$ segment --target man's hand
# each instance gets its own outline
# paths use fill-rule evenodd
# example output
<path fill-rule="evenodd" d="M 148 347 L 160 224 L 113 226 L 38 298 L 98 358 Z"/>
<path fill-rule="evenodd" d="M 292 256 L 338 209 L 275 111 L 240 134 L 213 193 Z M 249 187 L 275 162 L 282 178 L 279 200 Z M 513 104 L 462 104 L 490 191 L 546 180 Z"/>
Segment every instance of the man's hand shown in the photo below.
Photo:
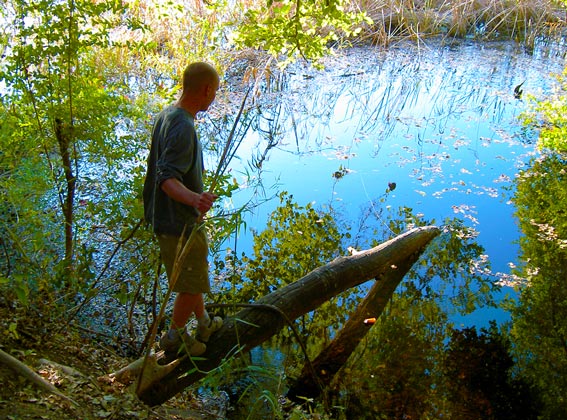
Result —
<path fill-rule="evenodd" d="M 161 183 L 161 189 L 171 198 L 182 203 L 196 208 L 200 214 L 204 214 L 209 211 L 215 200 L 219 198 L 217 195 L 209 192 L 204 192 L 200 194 L 192 191 L 187 188 L 176 178 L 170 178 Z"/>
<path fill-rule="evenodd" d="M 217 195 L 209 192 L 205 192 L 196 195 L 198 198 L 196 204 L 192 206 L 198 210 L 200 214 L 206 213 L 212 206 L 214 202 L 218 197 Z"/>

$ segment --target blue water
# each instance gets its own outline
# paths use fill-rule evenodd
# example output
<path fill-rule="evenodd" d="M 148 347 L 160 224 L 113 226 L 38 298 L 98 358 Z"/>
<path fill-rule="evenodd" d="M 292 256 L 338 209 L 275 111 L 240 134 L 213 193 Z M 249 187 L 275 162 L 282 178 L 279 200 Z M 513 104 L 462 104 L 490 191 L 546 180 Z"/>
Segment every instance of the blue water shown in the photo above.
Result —
<path fill-rule="evenodd" d="M 523 130 L 518 121 L 519 115 L 527 109 L 527 94 L 543 97 L 551 92 L 554 80 L 552 76 L 563 71 L 564 56 L 556 50 L 543 46 L 530 55 L 512 44 L 469 44 L 450 48 L 437 44 L 416 48 L 408 45 L 384 51 L 372 48 L 352 49 L 328 60 L 324 72 L 300 65 L 292 66 L 285 77 L 282 90 L 267 92 L 258 101 L 265 103 L 258 126 L 271 132 L 278 145 L 268 151 L 260 175 L 268 197 L 282 190 L 288 191 L 301 206 L 310 203 L 337 211 L 352 218 L 353 223 L 370 201 L 384 195 L 389 182 L 398 184 L 382 205 L 391 207 L 408 206 L 428 220 L 434 219 L 440 224 L 447 218 L 459 217 L 479 232 L 478 241 L 486 250 L 496 282 L 510 273 L 510 264 L 517 264 L 519 232 L 513 217 L 514 210 L 506 190 L 516 174 L 536 152 L 537 133 Z M 246 184 L 253 169 L 249 160 L 262 154 L 269 138 L 258 129 L 251 129 L 243 142 L 230 169 L 239 182 Z M 506 320 L 507 314 L 499 310 L 483 310 L 466 317 L 455 318 L 457 325 L 485 325 L 491 319 Z M 279 200 L 272 200 L 257 208 L 247 219 L 247 226 L 260 232 Z M 233 200 L 236 206 L 259 194 L 257 189 L 245 188 Z M 238 249 L 251 255 L 251 235 L 249 231 L 240 235 Z M 514 95 L 514 87 L 523 82 L 524 95 L 518 100 Z M 339 169 L 346 173 L 340 180 L 332 176 Z M 503 294 L 513 291 L 505 286 Z"/>

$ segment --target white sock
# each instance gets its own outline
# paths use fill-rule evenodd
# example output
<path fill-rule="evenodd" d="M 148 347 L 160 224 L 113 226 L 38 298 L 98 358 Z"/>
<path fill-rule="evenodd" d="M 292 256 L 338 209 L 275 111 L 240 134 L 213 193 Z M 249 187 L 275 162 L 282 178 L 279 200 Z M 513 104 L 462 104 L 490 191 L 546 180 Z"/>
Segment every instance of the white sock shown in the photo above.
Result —
<path fill-rule="evenodd" d="M 170 339 L 175 339 L 182 335 L 182 334 L 185 330 L 185 328 L 179 328 L 179 329 L 172 326 L 171 326 L 169 330 L 168 331 L 168 335 Z"/>
<path fill-rule="evenodd" d="M 205 309 L 203 316 L 197 319 L 199 327 L 200 326 L 208 327 L 210 324 L 210 318 L 208 313 Z"/>

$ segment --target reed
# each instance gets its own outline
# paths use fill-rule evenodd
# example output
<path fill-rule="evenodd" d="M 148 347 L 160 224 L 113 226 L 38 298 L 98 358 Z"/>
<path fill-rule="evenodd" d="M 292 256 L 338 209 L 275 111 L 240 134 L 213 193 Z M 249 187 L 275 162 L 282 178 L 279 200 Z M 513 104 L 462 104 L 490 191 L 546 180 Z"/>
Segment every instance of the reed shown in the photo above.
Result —
<path fill-rule="evenodd" d="M 565 27 L 566 7 L 561 7 L 557 1 L 551 0 L 387 0 L 380 1 L 370 0 L 353 0 L 352 7 L 366 12 L 372 19 L 374 23 L 368 26 L 360 37 L 360 41 L 369 41 L 380 46 L 388 46 L 394 39 L 405 38 L 423 38 L 437 36 L 456 38 L 496 39 L 509 39 L 532 45 L 537 37 L 551 37 L 559 35 Z"/>

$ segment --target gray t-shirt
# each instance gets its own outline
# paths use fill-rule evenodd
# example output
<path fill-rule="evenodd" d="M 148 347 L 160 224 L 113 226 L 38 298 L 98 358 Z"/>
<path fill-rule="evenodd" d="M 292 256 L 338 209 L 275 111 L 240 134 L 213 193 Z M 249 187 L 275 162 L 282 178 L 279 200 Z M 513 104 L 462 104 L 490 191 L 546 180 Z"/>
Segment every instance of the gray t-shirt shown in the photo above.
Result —
<path fill-rule="evenodd" d="M 166 195 L 160 187 L 162 182 L 170 178 L 176 178 L 192 191 L 198 193 L 203 193 L 203 165 L 202 148 L 195 130 L 193 116 L 183 109 L 173 106 L 169 106 L 159 113 L 153 127 L 151 139 L 151 145 L 143 193 L 145 218 L 147 223 L 152 224 L 155 234 L 162 234 L 181 235 L 185 226 L 189 228 L 193 225 L 198 215 L 198 211 L 194 208 L 178 202 Z"/>

